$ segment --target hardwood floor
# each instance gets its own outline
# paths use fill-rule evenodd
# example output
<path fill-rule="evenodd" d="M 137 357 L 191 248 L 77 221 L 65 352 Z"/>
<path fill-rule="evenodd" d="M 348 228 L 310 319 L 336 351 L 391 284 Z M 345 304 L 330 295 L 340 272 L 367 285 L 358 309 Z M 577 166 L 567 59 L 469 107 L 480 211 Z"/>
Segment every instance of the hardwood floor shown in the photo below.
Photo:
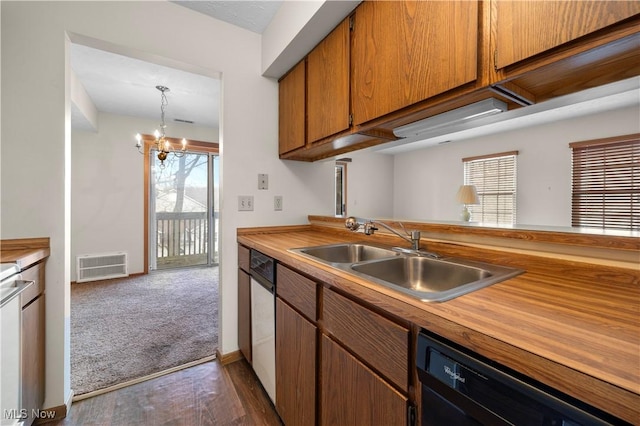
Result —
<path fill-rule="evenodd" d="M 187 425 L 191 426 L 204 425 L 282 425 L 273 405 L 247 362 L 243 359 L 223 366 L 216 360 L 88 399 L 73 403 L 68 416 L 63 420 L 47 424 L 56 426 L 79 425 L 110 425 L 114 426 L 131 425 Z"/>

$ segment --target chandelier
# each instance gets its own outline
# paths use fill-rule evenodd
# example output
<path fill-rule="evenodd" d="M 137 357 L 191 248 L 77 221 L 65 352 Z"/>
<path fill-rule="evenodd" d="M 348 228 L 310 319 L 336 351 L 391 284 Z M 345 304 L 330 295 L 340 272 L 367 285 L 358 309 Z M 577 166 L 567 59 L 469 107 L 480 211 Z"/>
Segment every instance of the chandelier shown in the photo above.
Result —
<path fill-rule="evenodd" d="M 161 92 L 161 119 L 160 130 L 156 129 L 154 132 L 155 140 L 155 148 L 157 151 L 157 157 L 160 161 L 160 166 L 164 168 L 164 161 L 168 156 L 171 153 L 177 157 L 181 157 L 185 154 L 187 141 L 183 138 L 181 142 L 182 146 L 180 150 L 176 150 L 170 140 L 166 138 L 165 133 L 166 126 L 165 121 L 165 109 L 168 104 L 166 94 L 170 89 L 164 86 L 159 85 L 155 87 Z M 145 154 L 142 149 L 142 135 L 139 133 L 136 134 L 136 147 L 141 154 Z"/>

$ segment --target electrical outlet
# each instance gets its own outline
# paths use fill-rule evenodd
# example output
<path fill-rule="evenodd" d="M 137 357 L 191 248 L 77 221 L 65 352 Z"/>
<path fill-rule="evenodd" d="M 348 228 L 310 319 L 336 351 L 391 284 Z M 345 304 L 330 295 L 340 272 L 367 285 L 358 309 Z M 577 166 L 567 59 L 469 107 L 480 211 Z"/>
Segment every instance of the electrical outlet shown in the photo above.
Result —
<path fill-rule="evenodd" d="M 275 196 L 274 197 L 274 209 L 275 211 L 279 211 L 283 210 L 283 197 L 279 195 Z"/>
<path fill-rule="evenodd" d="M 258 174 L 258 189 L 260 190 L 264 190 L 268 189 L 268 174 Z"/>
<path fill-rule="evenodd" d="M 253 196 L 238 196 L 238 211 L 253 211 Z"/>

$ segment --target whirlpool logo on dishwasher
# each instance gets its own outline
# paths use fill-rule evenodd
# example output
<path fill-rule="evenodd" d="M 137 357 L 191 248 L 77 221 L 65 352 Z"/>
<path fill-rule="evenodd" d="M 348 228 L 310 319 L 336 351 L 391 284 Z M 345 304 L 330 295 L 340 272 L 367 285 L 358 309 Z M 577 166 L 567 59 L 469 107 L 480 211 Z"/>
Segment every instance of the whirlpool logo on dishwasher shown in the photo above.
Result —
<path fill-rule="evenodd" d="M 454 380 L 464 383 L 466 382 L 466 378 L 462 377 L 459 373 L 455 372 L 448 366 L 444 366 L 444 372 L 450 377 Z"/>

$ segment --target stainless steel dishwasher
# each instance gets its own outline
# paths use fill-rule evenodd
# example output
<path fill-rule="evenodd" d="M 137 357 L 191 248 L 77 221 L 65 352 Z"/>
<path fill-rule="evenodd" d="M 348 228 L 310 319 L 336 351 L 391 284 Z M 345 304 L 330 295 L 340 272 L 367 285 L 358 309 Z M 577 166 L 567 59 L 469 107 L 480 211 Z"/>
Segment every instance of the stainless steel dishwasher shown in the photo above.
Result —
<path fill-rule="evenodd" d="M 275 390 L 275 290 L 276 264 L 275 260 L 263 254 L 253 248 L 250 253 L 251 295 L 251 326 L 252 366 L 258 378 L 274 404 L 276 395 Z"/>
<path fill-rule="evenodd" d="M 489 425 L 546 426 L 609 425 L 628 424 L 620 420 L 522 375 L 431 333 L 423 330 L 418 336 L 417 369 L 421 385 L 421 425 L 457 425 Z"/>

